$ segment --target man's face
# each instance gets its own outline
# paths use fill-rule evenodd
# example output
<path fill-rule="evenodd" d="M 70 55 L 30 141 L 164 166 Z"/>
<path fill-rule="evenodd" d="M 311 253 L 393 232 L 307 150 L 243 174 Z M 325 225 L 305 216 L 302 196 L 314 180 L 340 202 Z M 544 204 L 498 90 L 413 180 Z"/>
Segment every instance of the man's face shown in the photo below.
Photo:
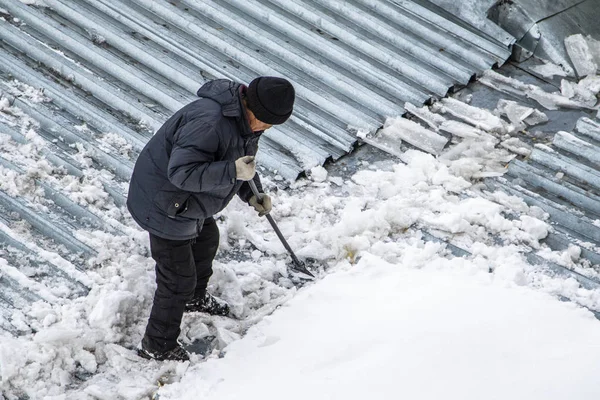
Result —
<path fill-rule="evenodd" d="M 247 110 L 247 111 L 249 122 L 250 127 L 253 132 L 263 131 L 268 129 L 272 127 L 274 125 L 265 123 L 256 118 L 252 111 L 248 109 Z"/>
<path fill-rule="evenodd" d="M 270 124 L 267 124 L 257 119 L 256 118 L 256 122 L 253 127 L 252 123 L 251 126 L 253 132 L 262 131 L 266 130 L 272 127 L 274 125 Z"/>

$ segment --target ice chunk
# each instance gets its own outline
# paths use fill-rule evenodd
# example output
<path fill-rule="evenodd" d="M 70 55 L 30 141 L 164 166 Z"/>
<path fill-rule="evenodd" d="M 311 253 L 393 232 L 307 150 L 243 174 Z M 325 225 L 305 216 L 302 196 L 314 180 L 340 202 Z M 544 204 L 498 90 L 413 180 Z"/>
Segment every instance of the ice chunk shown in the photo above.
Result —
<path fill-rule="evenodd" d="M 595 95 L 597 95 L 600 91 L 600 76 L 596 75 L 591 75 L 586 77 L 578 82 L 578 86 L 593 93 Z"/>
<path fill-rule="evenodd" d="M 217 330 L 217 337 L 219 344 L 219 348 L 224 348 L 231 343 L 240 339 L 241 337 L 239 334 L 227 329 L 222 327 L 218 327 Z"/>
<path fill-rule="evenodd" d="M 525 129 L 526 127 L 543 123 L 548 121 L 548 117 L 542 112 L 533 108 L 524 106 L 514 101 L 500 99 L 495 110 L 499 115 L 506 115 L 514 126 L 519 130 Z"/>
<path fill-rule="evenodd" d="M 199 321 L 192 324 L 189 329 L 186 333 L 186 337 L 191 341 L 204 338 L 205 337 L 210 335 L 210 332 L 206 324 L 203 323 Z"/>
<path fill-rule="evenodd" d="M 585 82 L 577 84 L 564 79 L 561 82 L 561 92 L 564 97 L 568 98 L 580 103 L 584 104 L 590 108 L 594 107 L 597 101 L 595 93 L 587 88 L 590 87 L 595 89 L 598 84 L 593 80 L 584 81 L 588 78 L 586 78 L 580 82 Z"/>
<path fill-rule="evenodd" d="M 575 95 L 575 84 L 565 79 L 564 78 L 561 82 L 561 93 L 564 97 L 569 98 L 569 99 L 574 97 Z"/>
<path fill-rule="evenodd" d="M 379 133 L 381 137 L 391 139 L 401 139 L 422 150 L 436 155 L 439 154 L 446 144 L 448 139 L 408 119 L 399 117 L 400 118 L 388 118 L 385 123 L 384 128 Z"/>
<path fill-rule="evenodd" d="M 507 130 L 506 124 L 497 116 L 496 116 L 489 111 L 484 109 L 472 106 L 452 98 L 444 98 L 441 102 L 436 104 L 441 112 L 446 112 L 476 127 L 487 131 L 501 133 L 505 133 Z"/>
<path fill-rule="evenodd" d="M 453 120 L 447 120 L 440 126 L 440 130 L 447 132 L 459 137 L 466 138 L 476 138 L 482 135 L 484 132 L 477 128 L 462 122 Z"/>
<path fill-rule="evenodd" d="M 472 126 L 462 122 L 453 120 L 449 120 L 439 114 L 433 112 L 426 106 L 418 108 L 408 102 L 404 105 L 406 110 L 437 131 L 444 131 L 456 136 L 465 138 L 468 137 L 475 138 L 481 135 L 482 131 Z"/>
<path fill-rule="evenodd" d="M 527 93 L 527 97 L 529 97 L 536 101 L 545 108 L 549 110 L 556 110 L 561 107 L 578 109 L 576 108 L 588 108 L 583 104 L 577 103 L 576 101 L 568 99 L 560 94 L 556 93 L 550 93 L 546 92 L 539 87 L 535 87 Z"/>
<path fill-rule="evenodd" d="M 535 73 L 547 78 L 550 78 L 554 76 L 559 76 L 564 77 L 568 75 L 567 71 L 566 71 L 560 66 L 548 61 L 544 60 L 544 64 L 531 67 L 530 69 Z"/>
<path fill-rule="evenodd" d="M 534 112 L 534 108 L 523 106 L 518 103 L 514 101 L 506 100 L 502 99 L 498 101 L 496 109 L 499 113 L 507 116 L 511 122 L 517 124 L 522 122 Z"/>
<path fill-rule="evenodd" d="M 508 150 L 520 155 L 524 156 L 528 156 L 531 154 L 532 148 L 531 146 L 523 142 L 519 138 L 514 137 L 507 140 L 503 141 L 500 145 Z"/>
<path fill-rule="evenodd" d="M 95 355 L 88 351 L 84 349 L 79 349 L 74 356 L 74 359 L 81 365 L 83 369 L 90 373 L 96 373 L 98 365 Z"/>
<path fill-rule="evenodd" d="M 589 47 L 588 43 L 582 34 L 568 36 L 564 41 L 567 52 L 572 62 L 579 77 L 596 74 L 597 67 Z"/>
<path fill-rule="evenodd" d="M 600 41 L 596 40 L 589 35 L 586 37 L 586 41 L 595 63 L 596 63 L 596 66 L 600 66 Z"/>
<path fill-rule="evenodd" d="M 567 98 L 558 93 L 549 93 L 543 90 L 538 86 L 530 84 L 526 84 L 516 79 L 512 78 L 506 77 L 492 70 L 486 70 L 483 74 L 479 82 L 495 90 L 519 96 L 531 98 L 547 109 L 551 110 L 555 110 L 560 107 L 571 108 L 591 108 L 587 105 Z"/>
<path fill-rule="evenodd" d="M 337 186 L 341 187 L 343 184 L 343 178 L 341 177 L 330 177 L 332 176 L 328 177 L 329 181 L 330 181 Z"/>
<path fill-rule="evenodd" d="M 566 251 L 569 256 L 570 256 L 571 260 L 575 261 L 579 259 L 581 256 L 581 251 L 582 253 L 581 247 L 572 244 L 571 243 Z"/>
<path fill-rule="evenodd" d="M 404 106 L 405 110 L 412 114 L 428 125 L 433 129 L 438 130 L 443 123 L 446 122 L 446 118 L 438 114 L 434 113 L 430 110 L 428 106 L 418 108 L 412 104 L 407 102 Z"/>
<path fill-rule="evenodd" d="M 548 118 L 546 114 L 536 109 L 535 109 L 533 113 L 523 121 L 529 126 L 533 126 L 544 123 L 548 121 Z"/>
<path fill-rule="evenodd" d="M 413 115 L 437 131 L 442 131 L 450 133 L 455 136 L 466 138 L 468 137 L 473 138 L 478 137 L 482 134 L 481 130 L 474 127 L 463 122 L 447 119 L 441 115 L 433 112 L 426 106 L 418 108 L 409 103 L 405 103 L 404 108 Z"/>

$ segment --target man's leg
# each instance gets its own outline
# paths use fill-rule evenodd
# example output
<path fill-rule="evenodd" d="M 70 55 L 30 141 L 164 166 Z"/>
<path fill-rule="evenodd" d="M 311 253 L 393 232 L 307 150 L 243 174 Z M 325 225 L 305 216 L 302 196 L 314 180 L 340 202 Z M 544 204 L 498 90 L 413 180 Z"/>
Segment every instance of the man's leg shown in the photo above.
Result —
<path fill-rule="evenodd" d="M 212 264 L 218 248 L 219 242 L 219 232 L 218 227 L 213 218 L 208 218 L 205 222 L 203 227 L 196 241 L 192 246 L 192 250 L 194 257 L 196 267 L 197 281 L 194 297 L 187 305 L 186 310 L 189 311 L 204 312 L 213 315 L 227 316 L 231 312 L 227 303 L 210 295 L 206 290 L 209 279 L 212 274 Z"/>
<path fill-rule="evenodd" d="M 203 227 L 192 247 L 193 256 L 195 263 L 197 280 L 194 297 L 196 299 L 200 299 L 204 298 L 209 279 L 212 275 L 212 264 L 218 249 L 219 243 L 219 230 L 215 220 L 212 217 L 205 220 Z"/>
<path fill-rule="evenodd" d="M 182 241 L 168 240 L 150 234 L 150 240 L 152 257 L 156 262 L 156 277 L 157 287 L 154 298 L 154 302 L 146 330 L 144 341 L 144 346 L 153 352 L 165 352 L 177 347 L 177 339 L 180 333 L 180 326 L 186 302 L 193 297 L 196 281 L 196 269 L 192 252 L 191 240 Z"/>

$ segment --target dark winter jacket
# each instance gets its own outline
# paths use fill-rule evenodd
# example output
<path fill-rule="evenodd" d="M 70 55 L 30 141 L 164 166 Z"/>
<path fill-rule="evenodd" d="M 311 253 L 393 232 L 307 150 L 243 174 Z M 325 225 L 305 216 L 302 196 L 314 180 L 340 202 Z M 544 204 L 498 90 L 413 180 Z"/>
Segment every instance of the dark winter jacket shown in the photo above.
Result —
<path fill-rule="evenodd" d="M 223 210 L 237 192 L 246 203 L 253 194 L 247 182 L 236 180 L 235 160 L 245 155 L 256 155 L 260 134 L 251 131 L 241 99 L 242 85 L 226 80 L 214 80 L 203 85 L 197 93 L 200 98 L 178 111 L 160 128 L 143 149 L 135 165 L 128 193 L 127 206 L 135 221 L 143 228 L 153 234 L 166 239 L 183 240 L 195 238 L 202 227 L 203 220 Z M 256 174 L 254 179 L 261 192 L 260 182 Z"/>

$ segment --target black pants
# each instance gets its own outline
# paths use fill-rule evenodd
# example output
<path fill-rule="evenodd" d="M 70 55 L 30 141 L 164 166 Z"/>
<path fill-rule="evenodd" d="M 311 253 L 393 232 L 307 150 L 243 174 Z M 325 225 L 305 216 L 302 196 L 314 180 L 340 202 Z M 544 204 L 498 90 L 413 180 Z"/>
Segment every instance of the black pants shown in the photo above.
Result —
<path fill-rule="evenodd" d="M 203 228 L 196 239 L 182 241 L 163 239 L 150 233 L 151 254 L 156 263 L 156 278 L 157 288 L 155 293 L 153 305 L 145 333 L 144 344 L 149 349 L 159 352 L 170 350 L 176 347 L 186 302 L 197 296 L 204 296 L 209 279 L 212 274 L 212 263 L 217 251 L 219 243 L 219 230 L 213 217 L 205 220 Z"/>

